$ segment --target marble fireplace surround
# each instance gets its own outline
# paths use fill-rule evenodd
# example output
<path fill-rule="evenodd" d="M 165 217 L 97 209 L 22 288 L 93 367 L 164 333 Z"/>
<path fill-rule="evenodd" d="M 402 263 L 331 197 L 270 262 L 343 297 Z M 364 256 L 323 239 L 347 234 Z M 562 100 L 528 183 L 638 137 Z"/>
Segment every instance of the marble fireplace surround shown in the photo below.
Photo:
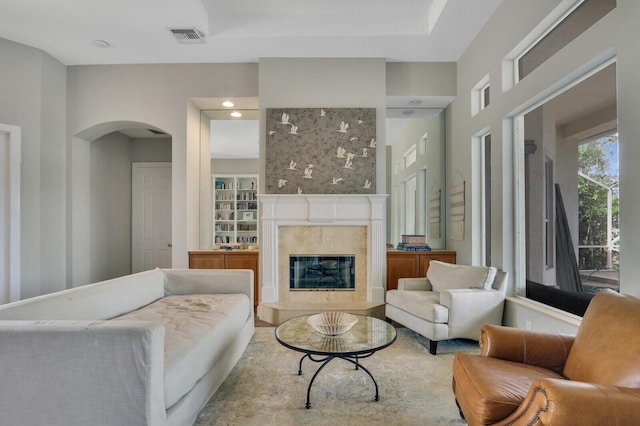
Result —
<path fill-rule="evenodd" d="M 274 324 L 298 315 L 331 310 L 338 310 L 377 316 L 384 315 L 384 301 L 386 250 L 385 225 L 386 195 L 303 195 L 282 195 L 267 194 L 259 196 L 261 219 L 260 225 L 261 239 L 261 276 L 260 299 L 257 312 L 258 318 Z M 356 254 L 356 291 L 289 291 L 288 263 L 290 254 Z"/>

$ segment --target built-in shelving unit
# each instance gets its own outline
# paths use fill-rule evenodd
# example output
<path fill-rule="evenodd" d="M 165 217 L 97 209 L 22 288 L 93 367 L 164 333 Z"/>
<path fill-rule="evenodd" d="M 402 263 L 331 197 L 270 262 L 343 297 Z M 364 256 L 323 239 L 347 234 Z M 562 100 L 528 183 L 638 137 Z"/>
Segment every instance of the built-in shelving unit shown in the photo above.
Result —
<path fill-rule="evenodd" d="M 214 206 L 213 213 L 214 233 L 213 240 L 216 245 L 224 244 L 241 243 L 248 245 L 258 244 L 258 202 L 257 197 L 258 175 L 213 175 Z"/>

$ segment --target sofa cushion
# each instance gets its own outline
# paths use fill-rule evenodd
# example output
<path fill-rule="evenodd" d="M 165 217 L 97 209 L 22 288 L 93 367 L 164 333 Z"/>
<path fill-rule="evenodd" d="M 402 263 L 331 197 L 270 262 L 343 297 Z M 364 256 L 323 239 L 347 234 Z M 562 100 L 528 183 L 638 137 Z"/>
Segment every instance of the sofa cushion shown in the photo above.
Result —
<path fill-rule="evenodd" d="M 439 294 L 431 291 L 413 291 L 389 290 L 386 294 L 386 303 L 405 311 L 419 318 L 435 323 L 447 324 L 448 320 L 448 309 L 444 306 L 439 304 Z"/>
<path fill-rule="evenodd" d="M 439 292 L 445 290 L 467 288 L 478 288 L 489 289 L 492 287 L 497 271 L 496 267 L 462 265 L 452 264 L 439 261 L 431 260 L 427 272 L 427 277 L 432 286 L 433 291 Z"/>
<path fill-rule="evenodd" d="M 248 296 L 243 294 L 196 294 L 192 295 L 168 296 L 140 309 L 121 316 L 114 320 L 135 320 L 150 321 L 162 324 L 165 328 L 164 364 L 165 394 L 165 403 L 167 408 L 172 406 L 194 386 L 215 364 L 250 317 L 252 307 Z"/>
<path fill-rule="evenodd" d="M 553 378 L 564 379 L 558 374 L 545 368 L 473 354 L 457 353 L 453 362 L 454 391 L 461 406 L 465 407 L 465 414 L 468 418 L 470 413 L 475 419 L 467 419 L 470 424 L 492 424 L 507 417 L 517 409 L 526 396 L 534 379 L 543 378 Z M 459 400 L 464 397 L 464 401 Z"/>

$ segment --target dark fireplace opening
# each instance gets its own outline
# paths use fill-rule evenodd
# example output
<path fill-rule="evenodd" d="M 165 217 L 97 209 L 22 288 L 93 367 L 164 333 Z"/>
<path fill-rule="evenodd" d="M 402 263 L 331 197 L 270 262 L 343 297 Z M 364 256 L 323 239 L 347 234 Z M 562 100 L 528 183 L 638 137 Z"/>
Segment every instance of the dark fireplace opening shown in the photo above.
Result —
<path fill-rule="evenodd" d="M 355 291 L 355 255 L 292 255 L 289 256 L 289 266 L 290 290 L 311 291 Z"/>

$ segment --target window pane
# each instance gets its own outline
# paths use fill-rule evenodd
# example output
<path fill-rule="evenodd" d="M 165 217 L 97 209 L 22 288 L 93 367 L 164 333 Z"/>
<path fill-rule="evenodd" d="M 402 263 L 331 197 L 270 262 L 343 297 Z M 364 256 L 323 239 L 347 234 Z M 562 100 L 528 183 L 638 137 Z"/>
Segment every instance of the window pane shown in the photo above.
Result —
<path fill-rule="evenodd" d="M 520 152 L 524 155 L 525 224 L 526 296 L 535 300 L 581 316 L 593 295 L 604 287 L 619 291 L 618 278 L 619 236 L 621 232 L 618 219 L 618 142 L 616 130 L 615 64 L 611 64 L 528 113 L 524 115 L 523 148 Z M 602 129 L 613 129 L 608 133 L 602 134 Z"/>
<path fill-rule="evenodd" d="M 561 49 L 572 41 L 589 28 L 600 19 L 616 7 L 616 0 L 586 0 L 552 29 L 552 30 L 533 46 L 519 59 L 518 63 L 519 79 L 521 80 Z"/>

